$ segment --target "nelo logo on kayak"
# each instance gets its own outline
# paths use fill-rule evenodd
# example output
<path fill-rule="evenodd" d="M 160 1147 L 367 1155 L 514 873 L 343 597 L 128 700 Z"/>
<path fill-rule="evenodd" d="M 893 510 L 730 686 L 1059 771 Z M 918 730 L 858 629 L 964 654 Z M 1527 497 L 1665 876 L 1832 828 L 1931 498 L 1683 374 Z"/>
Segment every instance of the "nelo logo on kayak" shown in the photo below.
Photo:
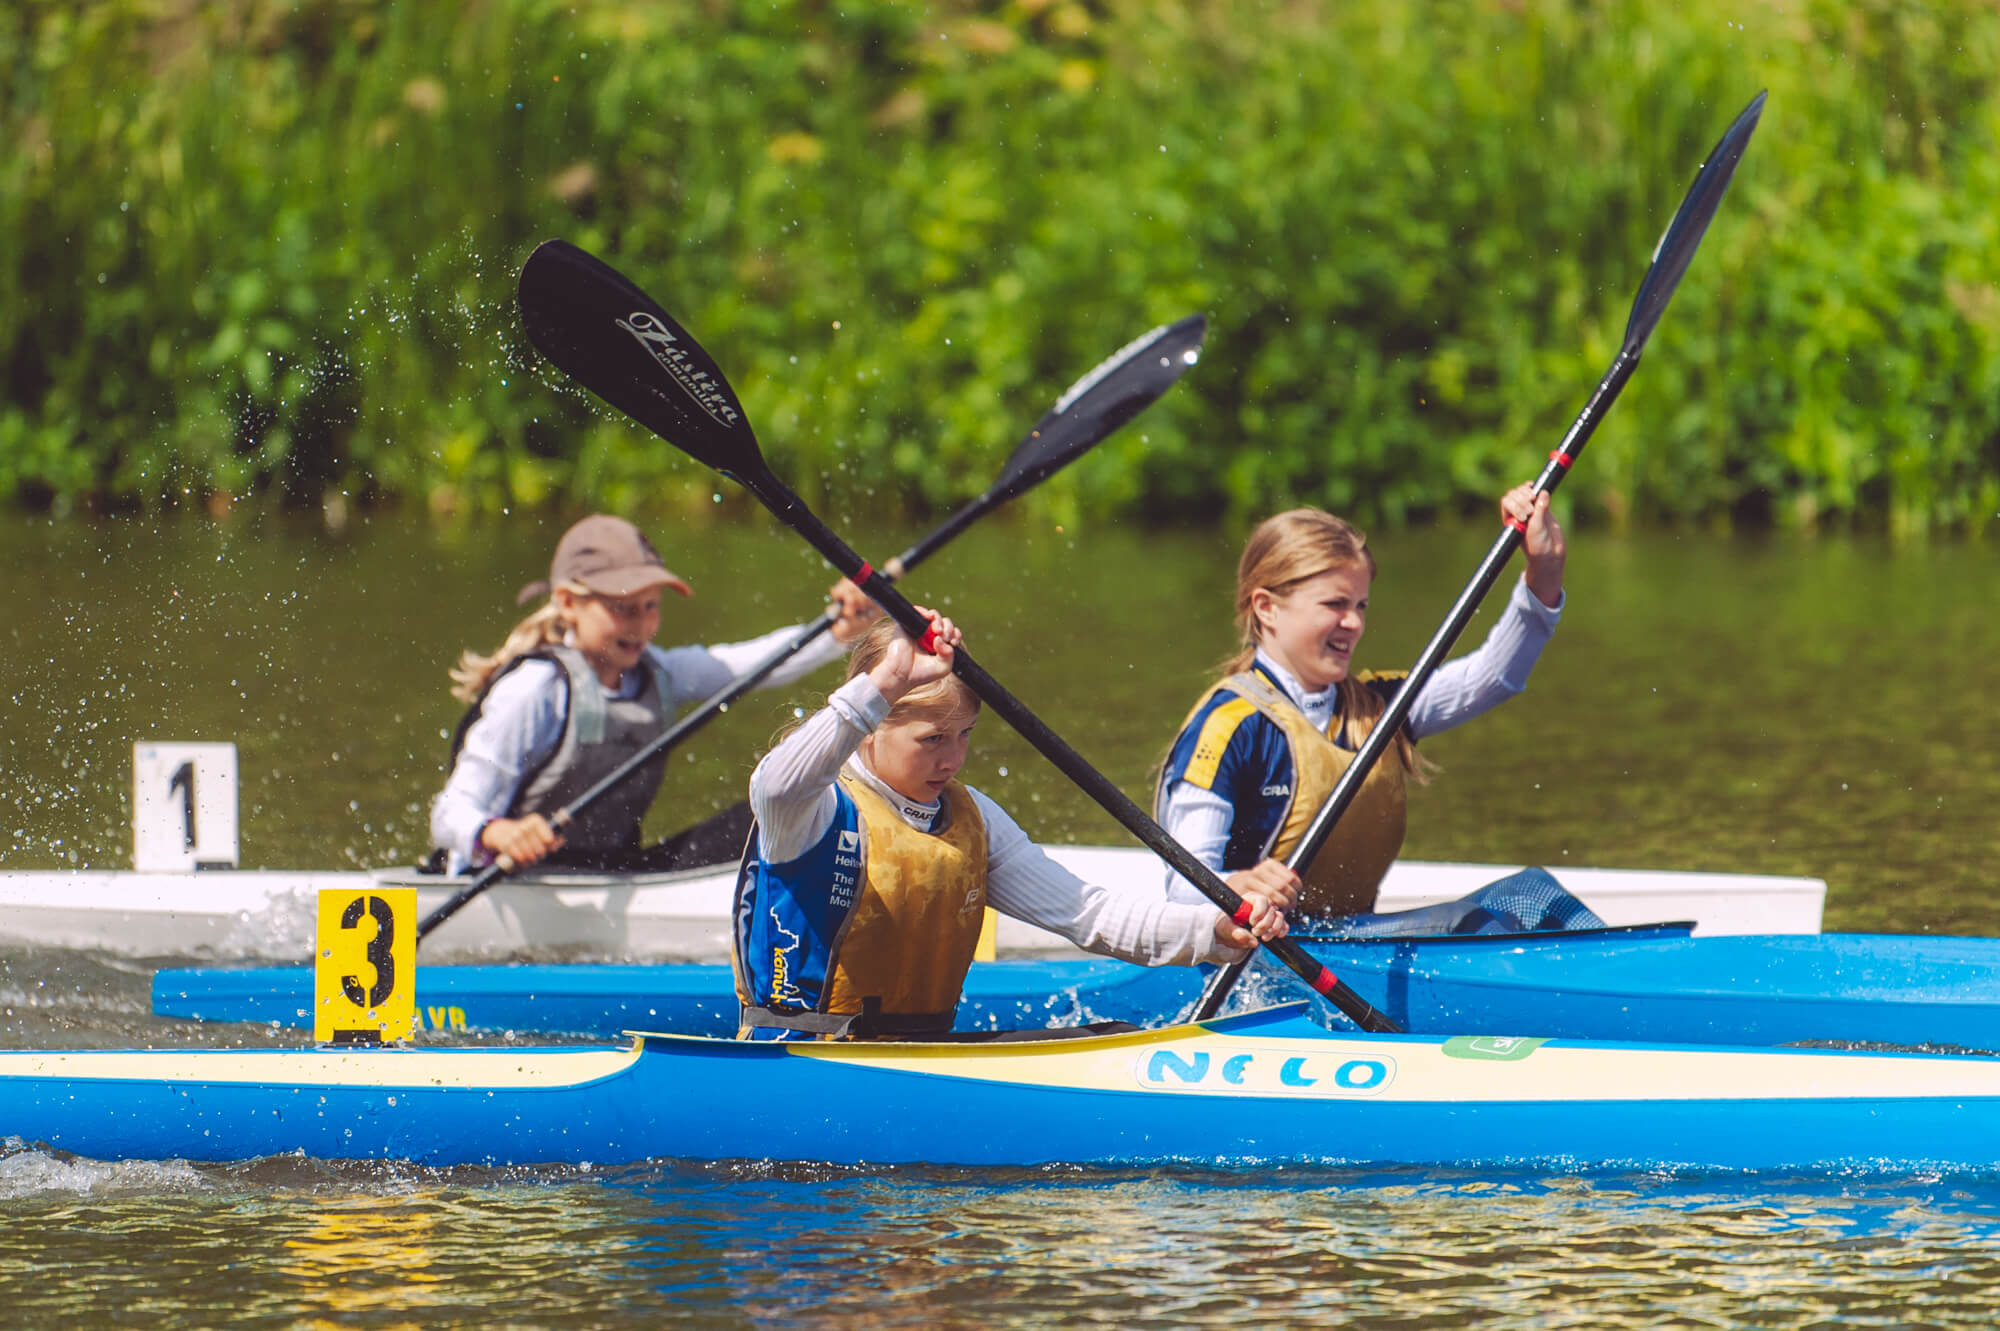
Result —
<path fill-rule="evenodd" d="M 1146 1089 L 1220 1094 L 1281 1095 L 1321 1098 L 1343 1098 L 1376 1094 L 1394 1081 L 1396 1062 L 1387 1056 L 1356 1057 L 1329 1053 L 1300 1053 L 1296 1046 L 1256 1046 L 1231 1043 L 1211 1049 L 1199 1047 L 1155 1048 L 1141 1051 L 1134 1064 L 1135 1079 Z"/>
<path fill-rule="evenodd" d="M 724 386 L 705 371 L 694 366 L 672 331 L 655 316 L 645 311 L 636 311 L 628 318 L 614 321 L 635 339 L 705 414 L 727 428 L 734 429 L 741 419 Z"/>

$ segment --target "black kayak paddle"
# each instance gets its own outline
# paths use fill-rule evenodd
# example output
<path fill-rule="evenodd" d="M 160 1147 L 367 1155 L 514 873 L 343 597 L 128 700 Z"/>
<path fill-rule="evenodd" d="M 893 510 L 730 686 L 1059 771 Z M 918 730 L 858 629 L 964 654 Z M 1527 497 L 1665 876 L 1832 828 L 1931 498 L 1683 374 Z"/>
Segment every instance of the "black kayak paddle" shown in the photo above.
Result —
<path fill-rule="evenodd" d="M 547 242 L 530 257 L 522 275 L 522 303 L 528 331 L 539 350 L 573 378 L 697 460 L 733 478 L 881 605 L 912 637 L 927 638 L 932 626 L 881 572 L 860 557 L 771 472 L 732 389 L 718 366 L 694 338 L 638 287 L 603 262 L 563 242 Z M 986 672 L 962 646 L 954 651 L 954 670 L 988 705 L 1125 827 L 1234 919 L 1246 921 L 1250 906 Z M 1365 1030 L 1400 1030 L 1295 943 L 1281 938 L 1268 947 Z M 1106 414 L 1123 419 L 1115 404 Z"/>
<path fill-rule="evenodd" d="M 1073 383 L 1018 444 L 991 489 L 963 506 L 884 568 L 889 577 L 902 577 L 990 511 L 1029 490 L 1096 445 L 1160 397 L 1196 361 L 1206 328 L 1205 316 L 1195 314 L 1137 338 Z M 727 706 L 833 627 L 839 611 L 829 606 L 828 613 L 807 624 L 760 662 L 722 687 L 549 819 L 559 832 L 599 798 L 722 713 Z M 560 299 L 538 280 L 532 288 L 524 268 L 520 298 L 523 319 L 535 344 L 571 337 L 574 356 L 603 355 L 582 345 L 586 327 L 571 322 Z M 515 867 L 509 858 L 501 857 L 423 919 L 418 928 L 419 942 Z M 614 404 L 663 435 L 665 431 L 633 409 L 644 401 Z M 628 334 L 612 324 L 611 336 L 624 343 Z M 605 325 L 588 325 L 603 335 Z"/>
<path fill-rule="evenodd" d="M 1536 495 L 1555 491 L 1639 362 L 1640 354 L 1700 243 L 1759 120 L 1767 95 L 1761 91 L 1733 122 L 1706 159 L 1658 245 L 1635 298 L 1621 349 L 1535 482 Z M 1525 526 L 1509 520 L 1472 578 L 1287 859 L 1287 865 L 1300 872 L 1310 865 L 1378 759 L 1400 730 L 1417 696 L 1449 651 L 1525 535 Z M 1194 1009 L 1193 1020 L 1213 1018 L 1243 972 L 1248 958 L 1217 972 Z"/>

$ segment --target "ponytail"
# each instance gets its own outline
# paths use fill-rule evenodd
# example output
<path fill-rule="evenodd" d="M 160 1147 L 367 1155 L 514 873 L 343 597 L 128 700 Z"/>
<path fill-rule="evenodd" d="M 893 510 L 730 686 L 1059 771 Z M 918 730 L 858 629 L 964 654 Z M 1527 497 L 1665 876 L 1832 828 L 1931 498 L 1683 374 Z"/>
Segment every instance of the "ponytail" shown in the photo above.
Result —
<path fill-rule="evenodd" d="M 496 675 L 520 657 L 565 640 L 570 626 L 551 593 L 550 599 L 514 627 L 498 649 L 491 655 L 482 655 L 467 649 L 449 672 L 453 683 L 452 696 L 469 704 L 478 700 Z M 584 597 L 592 594 L 582 584 L 565 583 L 563 589 Z"/>

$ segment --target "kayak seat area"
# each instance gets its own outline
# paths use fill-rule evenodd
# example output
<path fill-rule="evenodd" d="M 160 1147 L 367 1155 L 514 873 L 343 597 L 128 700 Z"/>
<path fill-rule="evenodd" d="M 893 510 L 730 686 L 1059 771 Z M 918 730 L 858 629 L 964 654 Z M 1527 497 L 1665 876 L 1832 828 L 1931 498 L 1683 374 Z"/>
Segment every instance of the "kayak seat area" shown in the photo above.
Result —
<path fill-rule="evenodd" d="M 1359 914 L 1302 924 L 1301 932 L 1329 939 L 1360 939 L 1566 931 L 1603 928 L 1606 923 L 1543 868 L 1529 867 L 1485 886 L 1459 899 L 1397 912 Z"/>

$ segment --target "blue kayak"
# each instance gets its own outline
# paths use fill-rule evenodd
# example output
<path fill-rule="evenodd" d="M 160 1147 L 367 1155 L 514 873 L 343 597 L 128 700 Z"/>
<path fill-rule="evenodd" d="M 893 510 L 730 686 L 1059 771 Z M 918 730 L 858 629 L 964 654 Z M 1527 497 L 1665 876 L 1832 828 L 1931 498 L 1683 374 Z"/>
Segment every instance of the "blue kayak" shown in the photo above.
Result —
<path fill-rule="evenodd" d="M 610 1036 L 641 1028 L 689 1035 L 731 1037 L 737 1030 L 737 1001 L 729 965 L 682 963 L 678 964 L 603 964 L 418 966 L 414 988 L 419 1017 L 425 1029 Z M 1151 970 L 1116 961 L 1009 961 L 976 963 L 968 974 L 956 1027 L 962 1031 L 1033 1029 L 1144 1017 L 1154 1024 L 1192 1002 L 1203 977 L 1190 969 Z M 157 971 L 153 983 L 154 1014 L 171 1018 L 311 1027 L 313 972 L 308 965 L 252 968 L 197 968 Z"/>
<path fill-rule="evenodd" d="M 1306 945 L 1345 981 L 1408 1030 L 1438 1034 L 1523 1033 L 1574 1039 L 1753 1044 L 1841 1041 L 2000 1050 L 2000 939 L 1844 934 L 1693 937 L 1685 926 L 1644 926 L 1561 933 L 1310 942 Z M 728 966 L 691 965 L 419 967 L 415 993 L 426 1027 L 604 1036 L 639 1028 L 721 1037 L 735 1030 L 733 985 Z M 1202 980 L 1193 970 L 1083 961 L 979 963 L 970 971 L 957 1025 L 963 1031 L 1071 1026 L 1111 1019 L 1156 1026 L 1188 1011 Z M 162 970 L 154 981 L 155 1013 L 180 1018 L 309 1026 L 310 970 L 296 968 Z M 1243 1004 L 1292 1000 L 1302 992 L 1286 971 L 1258 967 L 1239 988 Z M 1346 1029 L 1345 1018 L 1320 1004 L 1314 1014 L 1331 1028 Z"/>
<path fill-rule="evenodd" d="M 293 1153 L 328 1159 L 394 1159 L 429 1165 L 621 1164 L 660 1159 L 1001 1166 L 1455 1166 L 1479 1168 L 1980 1171 L 2000 1170 L 2000 1058 L 1462 1036 L 1377 1036 L 1330 1032 L 1292 1005 L 1201 1024 L 1119 1034 L 987 1043 L 763 1043 L 645 1034 L 620 1047 L 0 1052 L 0 1135 L 89 1157 L 230 1161 Z"/>

